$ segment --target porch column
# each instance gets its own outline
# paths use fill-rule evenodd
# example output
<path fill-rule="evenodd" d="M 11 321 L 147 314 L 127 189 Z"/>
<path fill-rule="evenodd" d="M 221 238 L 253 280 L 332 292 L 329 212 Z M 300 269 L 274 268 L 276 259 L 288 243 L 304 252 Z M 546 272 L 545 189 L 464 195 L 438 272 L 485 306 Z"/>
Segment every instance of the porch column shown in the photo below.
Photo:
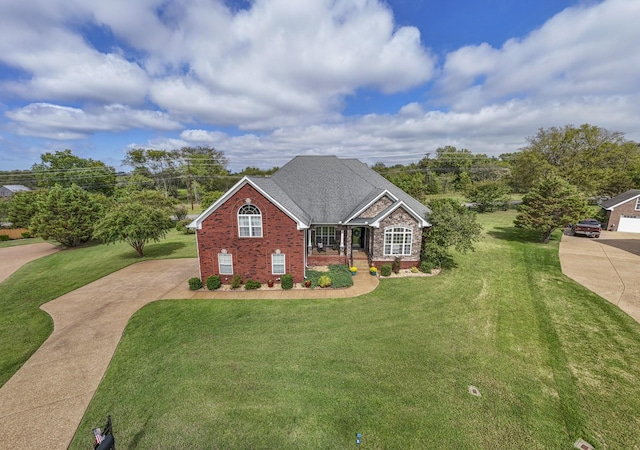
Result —
<path fill-rule="evenodd" d="M 308 255 L 311 256 L 313 247 L 312 245 L 311 228 L 309 228 L 307 229 L 308 241 Z"/>
<path fill-rule="evenodd" d="M 340 234 L 340 244 L 339 255 L 343 255 L 345 254 L 344 235 L 344 229 L 341 229 Z"/>

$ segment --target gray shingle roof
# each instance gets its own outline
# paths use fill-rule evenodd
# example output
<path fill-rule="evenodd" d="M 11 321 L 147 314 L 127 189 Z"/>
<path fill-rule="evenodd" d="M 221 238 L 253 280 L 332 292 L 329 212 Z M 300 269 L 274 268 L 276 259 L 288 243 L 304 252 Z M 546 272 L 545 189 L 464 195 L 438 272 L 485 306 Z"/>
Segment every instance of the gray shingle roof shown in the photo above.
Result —
<path fill-rule="evenodd" d="M 289 198 L 310 216 L 313 223 L 320 224 L 334 224 L 345 222 L 356 211 L 386 189 L 405 203 L 423 219 L 430 210 L 357 159 L 340 159 L 335 156 L 297 156 L 270 177 L 289 197 Z"/>
<path fill-rule="evenodd" d="M 5 185 L 1 186 L 13 192 L 31 191 L 31 189 L 23 185 Z"/>
<path fill-rule="evenodd" d="M 361 223 L 356 214 L 367 207 L 386 191 L 403 203 L 421 219 L 431 212 L 428 208 L 410 196 L 364 164 L 355 159 L 340 159 L 334 156 L 298 156 L 286 164 L 270 177 L 246 177 L 206 210 L 188 226 L 199 227 L 203 220 L 216 210 L 219 205 L 225 202 L 226 198 L 247 182 L 251 183 L 284 209 L 302 226 L 346 223 L 351 219 L 351 223 Z M 372 221 L 371 217 L 363 221 Z M 392 205 L 388 210 L 394 209 Z"/>
<path fill-rule="evenodd" d="M 632 199 L 640 196 L 640 189 L 631 189 L 619 195 L 601 203 L 600 206 L 605 209 L 611 209 Z"/>

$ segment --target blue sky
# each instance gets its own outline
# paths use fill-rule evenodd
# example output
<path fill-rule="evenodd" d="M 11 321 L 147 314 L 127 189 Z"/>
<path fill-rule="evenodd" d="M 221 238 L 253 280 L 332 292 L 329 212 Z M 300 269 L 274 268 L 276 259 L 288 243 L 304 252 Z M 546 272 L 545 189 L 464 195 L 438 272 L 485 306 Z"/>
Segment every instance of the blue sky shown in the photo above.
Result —
<path fill-rule="evenodd" d="M 281 165 L 297 154 L 329 154 L 358 158 L 365 162 L 408 163 L 441 146 L 449 145 L 495 156 L 520 149 L 539 128 L 587 123 L 626 133 L 628 139 L 640 141 L 640 53 L 636 48 L 640 38 L 640 2 L 633 0 L 540 0 L 533 3 L 513 0 L 268 0 L 243 1 L 113 0 L 101 3 L 90 0 L 10 0 L 0 3 L 0 154 L 0 170 L 30 168 L 44 152 L 69 148 L 79 156 L 101 160 L 120 169 L 126 150 L 137 147 L 174 149 L 184 146 L 212 146 L 226 153 L 233 171 L 249 166 L 267 168 Z"/>

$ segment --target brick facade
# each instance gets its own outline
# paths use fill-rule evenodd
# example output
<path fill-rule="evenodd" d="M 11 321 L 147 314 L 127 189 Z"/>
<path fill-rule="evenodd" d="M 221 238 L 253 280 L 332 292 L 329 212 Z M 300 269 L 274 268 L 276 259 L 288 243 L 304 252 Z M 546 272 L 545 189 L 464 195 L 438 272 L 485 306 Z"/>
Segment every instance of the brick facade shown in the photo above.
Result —
<path fill-rule="evenodd" d="M 626 202 L 616 207 L 615 207 L 613 211 L 606 211 L 606 225 L 602 228 L 611 231 L 617 231 L 621 216 L 640 216 L 640 210 L 636 210 L 637 198 L 633 198 Z"/>
<path fill-rule="evenodd" d="M 275 279 L 281 276 L 272 274 L 271 256 L 278 250 L 285 255 L 286 273 L 291 274 L 297 283 L 303 281 L 305 270 L 304 266 L 306 247 L 304 230 L 297 230 L 296 222 L 287 215 L 249 184 L 242 187 L 213 213 L 202 222 L 202 229 L 197 230 L 197 239 L 201 276 L 203 283 L 210 275 L 219 275 L 218 254 L 224 250 L 233 257 L 233 273 L 241 275 L 244 281 L 252 279 L 265 283 L 271 279 Z M 259 208 L 262 215 L 262 237 L 240 237 L 238 226 L 238 209 L 246 204 L 248 198 L 253 205 Z M 222 282 L 226 284 L 231 282 L 232 275 L 220 275 Z"/>

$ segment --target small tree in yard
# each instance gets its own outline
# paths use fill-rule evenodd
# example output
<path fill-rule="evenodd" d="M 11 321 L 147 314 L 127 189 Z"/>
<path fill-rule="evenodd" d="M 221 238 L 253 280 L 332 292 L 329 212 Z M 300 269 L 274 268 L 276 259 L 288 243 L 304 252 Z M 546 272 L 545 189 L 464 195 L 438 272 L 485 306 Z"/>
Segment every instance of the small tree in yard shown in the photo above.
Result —
<path fill-rule="evenodd" d="M 47 193 L 46 191 L 28 191 L 24 192 L 18 192 L 7 202 L 7 219 L 15 228 L 29 228 L 32 219 L 38 211 L 38 205 L 41 200 L 46 197 Z"/>
<path fill-rule="evenodd" d="M 172 228 L 173 224 L 169 217 L 170 213 L 169 207 L 163 207 L 154 202 L 142 202 L 139 198 L 138 193 L 121 199 L 95 226 L 95 236 L 107 244 L 124 241 L 136 250 L 138 256 L 142 257 L 145 245 L 149 242 L 158 242 L 162 238 L 166 237 L 167 231 Z M 162 194 L 156 192 L 155 194 L 161 198 Z"/>
<path fill-rule="evenodd" d="M 543 242 L 548 243 L 551 235 L 557 228 L 565 226 L 569 223 L 577 222 L 585 217 L 588 213 L 588 203 L 582 194 L 578 192 L 577 188 L 558 176 L 553 175 L 544 178 L 524 196 L 514 223 L 516 227 L 540 233 Z"/>
<path fill-rule="evenodd" d="M 510 189 L 507 185 L 500 181 L 482 181 L 474 184 L 467 189 L 467 194 L 466 196 L 469 201 L 475 203 L 477 211 L 481 213 L 487 211 L 492 211 L 506 204 L 509 200 Z"/>
<path fill-rule="evenodd" d="M 448 250 L 452 247 L 462 253 L 475 250 L 473 244 L 480 239 L 482 228 L 476 219 L 476 214 L 454 200 L 449 198 L 441 198 L 433 201 L 429 206 L 432 212 L 427 219 L 433 226 L 424 233 L 421 259 L 423 267 L 442 268 L 451 262 L 451 256 Z"/>
<path fill-rule="evenodd" d="M 93 236 L 93 224 L 101 216 L 103 209 L 101 204 L 93 196 L 74 184 L 70 187 L 54 186 L 45 196 L 44 194 L 38 203 L 37 210 L 30 223 L 31 231 L 46 240 L 52 239 L 67 247 L 73 247 L 91 240 Z"/>

